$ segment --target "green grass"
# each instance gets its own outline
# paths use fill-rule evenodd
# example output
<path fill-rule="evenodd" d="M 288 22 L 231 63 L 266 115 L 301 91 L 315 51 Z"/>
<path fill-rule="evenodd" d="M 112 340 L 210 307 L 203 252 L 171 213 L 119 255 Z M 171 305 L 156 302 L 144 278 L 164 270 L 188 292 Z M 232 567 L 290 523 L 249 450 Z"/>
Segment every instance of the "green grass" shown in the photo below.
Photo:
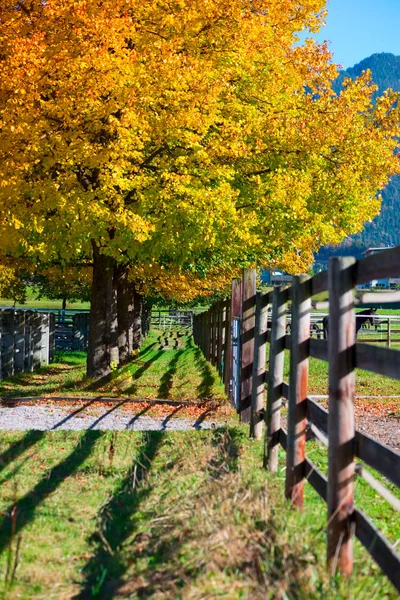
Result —
<path fill-rule="evenodd" d="M 392 544 L 400 543 L 400 519 L 397 511 L 389 504 L 361 477 L 357 475 L 355 481 L 355 490 L 354 497 L 356 506 L 364 511 L 375 523 L 379 525 L 379 528 Z M 328 464 L 327 449 L 318 442 L 309 441 L 307 444 L 307 456 L 315 465 L 319 469 L 327 476 L 328 474 Z M 368 468 L 368 471 L 377 479 L 396 497 L 400 499 L 400 489 L 373 469 Z"/>
<path fill-rule="evenodd" d="M 360 369 L 356 369 L 356 394 L 361 396 L 365 395 L 382 396 L 381 402 L 390 396 L 400 395 L 400 381 L 385 377 L 375 373 Z M 328 363 L 310 356 L 309 363 L 309 379 L 308 394 L 324 395 L 328 394 Z M 284 378 L 287 383 L 289 381 L 290 359 L 290 352 L 285 350 L 285 355 Z M 400 409 L 400 398 L 394 401 L 399 403 Z"/>
<path fill-rule="evenodd" d="M 52 300 L 45 298 L 38 300 L 34 294 L 29 294 L 25 303 L 23 304 L 16 302 L 16 308 L 24 308 L 58 310 L 62 309 L 62 300 Z M 86 310 L 90 309 L 90 302 L 73 301 L 75 302 L 67 302 L 66 307 L 67 309 L 78 310 Z M 14 305 L 14 301 L 11 299 L 0 299 L 0 307 L 9 307 Z"/>
<path fill-rule="evenodd" d="M 26 396 L 46 394 L 89 395 L 97 394 L 115 396 L 127 395 L 138 398 L 181 400 L 202 400 L 207 399 L 221 401 L 225 398 L 223 387 L 216 371 L 204 358 L 200 350 L 195 346 L 191 337 L 169 332 L 165 334 L 153 330 L 144 341 L 138 357 L 129 364 L 112 372 L 110 376 L 97 382 L 87 379 L 85 374 L 86 356 L 85 352 L 57 352 L 56 362 L 33 373 L 25 373 L 0 382 L 0 396 Z"/>
<path fill-rule="evenodd" d="M 330 579 L 325 570 L 325 507 L 310 487 L 306 486 L 306 509 L 303 514 L 290 510 L 283 498 L 283 463 L 277 476 L 262 470 L 262 443 L 249 440 L 245 428 L 239 427 L 198 433 L 165 433 L 35 432 L 1 433 L 0 526 L 0 584 L 5 599 L 29 598 L 52 600 L 97 598 L 166 599 L 214 598 L 235 599 L 281 598 L 294 599 L 395 599 L 398 595 L 357 543 L 354 575 L 348 582 L 336 577 Z M 16 563 L 14 581 L 10 581 Z"/>

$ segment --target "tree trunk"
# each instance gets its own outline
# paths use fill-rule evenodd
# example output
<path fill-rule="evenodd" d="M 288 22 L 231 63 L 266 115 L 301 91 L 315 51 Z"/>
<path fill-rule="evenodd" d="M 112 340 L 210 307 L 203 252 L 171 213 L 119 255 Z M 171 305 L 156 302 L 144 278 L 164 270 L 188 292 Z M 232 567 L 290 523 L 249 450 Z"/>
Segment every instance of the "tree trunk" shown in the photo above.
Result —
<path fill-rule="evenodd" d="M 66 310 L 66 308 L 67 298 L 65 297 L 63 297 L 62 302 L 62 310 Z"/>
<path fill-rule="evenodd" d="M 120 362 L 119 351 L 119 342 L 118 319 L 118 302 L 117 298 L 118 294 L 118 273 L 119 269 L 118 266 L 114 266 L 113 272 L 112 291 L 111 300 L 110 323 L 110 362 L 113 366 L 117 366 Z"/>
<path fill-rule="evenodd" d="M 87 376 L 93 378 L 100 378 L 108 375 L 110 371 L 111 319 L 114 262 L 112 258 L 100 254 L 99 249 L 93 242 L 93 274 L 91 298 L 91 305 L 89 327 L 89 333 L 87 367 Z"/>
<path fill-rule="evenodd" d="M 143 303 L 143 298 L 142 296 L 133 285 L 133 312 L 132 316 L 131 337 L 131 346 L 132 350 L 137 350 L 140 348 L 142 341 L 142 325 Z"/>
<path fill-rule="evenodd" d="M 143 302 L 142 317 L 142 333 L 143 339 L 147 337 L 150 327 L 151 312 L 152 308 L 152 303 L 150 303 L 147 299 Z"/>
<path fill-rule="evenodd" d="M 129 281 L 127 271 L 124 267 L 120 266 L 116 268 L 117 278 L 117 291 L 118 313 L 118 338 L 119 360 L 120 364 L 124 364 L 129 361 L 132 349 L 130 341 L 130 334 L 132 326 L 134 284 Z"/>

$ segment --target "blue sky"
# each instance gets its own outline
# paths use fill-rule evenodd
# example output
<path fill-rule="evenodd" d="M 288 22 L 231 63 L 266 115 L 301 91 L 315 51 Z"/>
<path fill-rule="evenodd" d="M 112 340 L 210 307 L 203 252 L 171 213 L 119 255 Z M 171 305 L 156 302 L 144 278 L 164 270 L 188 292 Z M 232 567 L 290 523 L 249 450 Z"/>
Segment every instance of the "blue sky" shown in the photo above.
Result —
<path fill-rule="evenodd" d="M 318 41 L 328 40 L 330 50 L 334 52 L 334 62 L 342 64 L 345 68 L 350 67 L 374 53 L 389 52 L 400 56 L 400 0 L 330 0 L 327 5 L 329 12 L 326 25 L 316 37 Z"/>

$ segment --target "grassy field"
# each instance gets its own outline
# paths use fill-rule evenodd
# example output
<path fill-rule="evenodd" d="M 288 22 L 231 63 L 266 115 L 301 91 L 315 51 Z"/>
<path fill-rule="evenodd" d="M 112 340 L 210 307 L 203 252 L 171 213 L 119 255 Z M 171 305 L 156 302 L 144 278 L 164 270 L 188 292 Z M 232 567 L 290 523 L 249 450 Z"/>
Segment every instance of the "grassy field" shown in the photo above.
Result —
<path fill-rule="evenodd" d="M 224 390 L 217 373 L 194 344 L 192 338 L 174 333 L 163 333 L 153 330 L 144 341 L 139 356 L 129 364 L 112 372 L 110 376 L 95 382 L 87 379 L 85 374 L 86 366 L 86 352 L 57 352 L 56 362 L 33 373 L 25 373 L 0 382 L 0 395 L 6 396 L 19 395 L 26 396 L 44 394 L 93 395 L 93 393 L 118 397 L 124 395 L 140 398 L 201 401 L 205 399 L 219 401 L 224 400 Z"/>
<path fill-rule="evenodd" d="M 51 300 L 45 297 L 40 299 L 37 298 L 37 292 L 33 286 L 27 286 L 26 302 L 24 304 L 16 303 L 16 308 L 37 308 L 57 310 L 62 310 L 62 300 Z M 67 302 L 66 308 L 75 310 L 88 309 L 90 308 L 90 302 L 85 302 L 78 301 L 74 302 Z M 14 305 L 14 300 L 5 298 L 0 298 L 0 308 L 5 306 L 9 307 Z"/>
<path fill-rule="evenodd" d="M 205 403 L 229 425 L 209 432 L 36 432 L 0 432 L 0 596 L 6 600 L 26 599 L 51 600 L 85 600 L 90 598 L 173 599 L 309 599 L 393 600 L 399 596 L 358 542 L 355 546 L 355 574 L 349 581 L 327 575 L 325 568 L 326 506 L 307 484 L 304 513 L 293 512 L 283 498 L 285 467 L 283 451 L 277 475 L 262 470 L 263 443 L 249 440 L 246 427 L 239 425 L 225 399 L 217 372 L 203 357 L 190 338 L 151 333 L 145 341 L 139 356 L 129 365 L 113 372 L 110 378 L 97 384 L 85 379 L 85 353 L 59 353 L 58 362 L 35 373 L 26 374 L 1 382 L 0 395 L 66 394 L 71 395 L 130 395 L 142 398 L 188 399 L 199 405 Z M 393 543 L 400 538 L 398 515 L 360 479 L 356 481 L 356 501 Z M 326 450 L 314 442 L 308 442 L 307 455 L 325 472 Z M 324 389 L 326 372 L 314 372 L 316 390 Z"/>
<path fill-rule="evenodd" d="M 284 468 L 282 462 L 277 476 L 261 470 L 262 444 L 248 439 L 245 428 L 238 426 L 212 432 L 178 433 L 153 432 L 149 433 L 51 432 L 1 433 L 0 528 L 0 572 L 2 597 L 8 600 L 33 598 L 51 600 L 102 598 L 204 599 L 209 598 L 240 599 L 395 599 L 398 595 L 357 543 L 355 573 L 349 581 L 329 577 L 324 568 L 325 545 L 325 507 L 310 487 L 306 488 L 306 511 L 302 514 L 292 511 L 282 499 Z"/>

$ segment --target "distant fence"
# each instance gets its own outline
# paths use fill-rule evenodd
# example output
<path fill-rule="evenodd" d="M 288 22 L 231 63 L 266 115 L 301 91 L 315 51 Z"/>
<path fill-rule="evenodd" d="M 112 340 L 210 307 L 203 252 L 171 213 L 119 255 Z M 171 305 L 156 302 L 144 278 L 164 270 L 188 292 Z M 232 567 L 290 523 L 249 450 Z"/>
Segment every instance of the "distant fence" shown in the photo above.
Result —
<path fill-rule="evenodd" d="M 55 346 L 56 350 L 86 350 L 88 343 L 89 310 L 55 309 L 48 310 L 39 308 L 38 309 L 18 308 L 14 312 L 29 312 L 35 314 L 51 314 L 55 324 Z M 15 310 L 8 307 L 7 310 Z"/>
<path fill-rule="evenodd" d="M 355 306 L 362 308 L 379 306 L 386 302 L 396 303 L 400 309 L 400 292 L 383 293 L 366 293 L 358 300 L 354 299 L 355 286 L 373 279 L 397 275 L 400 270 L 400 246 L 357 261 L 351 257 L 335 257 L 330 260 L 329 270 L 310 278 L 306 276 L 295 277 L 292 286 L 263 294 L 255 290 L 255 270 L 244 270 L 242 279 L 233 281 L 231 299 L 213 305 L 208 311 L 194 317 L 194 339 L 205 355 L 219 370 L 230 398 L 244 422 L 250 423 L 250 435 L 259 438 L 265 422 L 265 447 L 264 466 L 276 472 L 279 443 L 286 451 L 285 494 L 294 506 L 303 507 L 304 482 L 308 481 L 328 505 L 327 561 L 347 575 L 353 570 L 352 537 L 354 533 L 399 591 L 400 589 L 400 556 L 364 513 L 354 506 L 354 479 L 356 471 L 394 507 L 400 510 L 399 500 L 359 464 L 355 464 L 356 457 L 400 487 L 400 454 L 355 429 L 354 420 L 355 368 L 359 367 L 395 379 L 400 379 L 400 352 L 393 349 L 357 342 L 355 324 Z M 307 396 L 309 356 L 329 362 L 329 412 Z M 311 320 L 312 296 L 329 289 L 329 340 L 311 338 Z M 321 442 L 328 446 L 328 479 L 324 476 L 306 456 L 306 437 L 307 425 Z M 283 382 L 284 350 L 290 350 L 290 370 L 289 383 Z M 281 398 L 288 398 L 287 432 L 281 426 Z M 291 301 L 291 336 L 286 333 L 288 301 Z M 269 370 L 266 374 L 267 340 L 269 344 Z M 268 306 L 272 303 L 272 317 L 268 318 Z M 264 391 L 267 383 L 267 401 L 264 405 Z"/>
<path fill-rule="evenodd" d="M 14 310 L 0 310 L 1 350 L 0 356 L 1 366 L 1 378 L 5 379 L 21 372 L 29 372 L 54 360 L 55 350 L 55 319 L 53 314 Z"/>
<path fill-rule="evenodd" d="M 189 311 L 153 310 L 151 314 L 151 326 L 158 329 L 166 330 L 180 328 L 187 328 L 191 330 L 193 322 L 193 312 Z"/>

